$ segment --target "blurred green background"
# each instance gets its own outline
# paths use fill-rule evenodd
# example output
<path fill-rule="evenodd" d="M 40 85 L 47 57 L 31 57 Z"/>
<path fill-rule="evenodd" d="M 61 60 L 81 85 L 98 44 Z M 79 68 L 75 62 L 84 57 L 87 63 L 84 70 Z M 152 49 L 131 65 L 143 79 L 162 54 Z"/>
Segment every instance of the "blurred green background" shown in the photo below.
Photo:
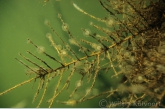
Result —
<path fill-rule="evenodd" d="M 52 33 L 54 41 L 60 44 L 59 40 L 53 33 L 50 28 L 44 25 L 44 20 L 48 19 L 53 27 L 66 42 L 68 41 L 68 36 L 62 29 L 61 23 L 57 16 L 58 13 L 62 14 L 63 20 L 67 23 L 72 34 L 78 38 L 84 37 L 81 28 L 85 28 L 89 29 L 93 32 L 98 31 L 88 25 L 90 21 L 100 25 L 105 25 L 98 22 L 81 13 L 74 8 L 70 0 L 62 0 L 58 1 L 54 0 L 50 0 L 46 3 L 44 3 L 44 0 L 0 0 L 0 93 L 11 87 L 17 84 L 29 79 L 29 76 L 25 75 L 26 71 L 25 67 L 15 60 L 15 58 L 22 60 L 27 63 L 24 59 L 17 54 L 21 53 L 26 56 L 31 57 L 25 51 L 29 50 L 43 59 L 48 59 L 44 56 L 42 54 L 38 54 L 36 49 L 30 44 L 27 44 L 27 40 L 28 38 L 40 46 L 44 46 L 46 51 L 54 57 L 58 57 L 56 51 L 49 45 L 51 45 L 49 41 L 46 37 L 46 33 Z M 35 103 L 32 103 L 33 97 L 36 91 L 37 86 L 37 82 L 33 85 L 33 81 L 32 83 L 24 85 L 0 97 L 0 107 L 36 107 L 39 101 L 41 96 L 38 97 Z M 75 3 L 80 7 L 87 12 L 92 14 L 98 17 L 103 18 L 108 14 L 104 10 L 100 5 L 98 1 L 94 0 L 71 0 Z M 55 101 L 53 107 L 71 107 L 63 104 L 56 103 L 56 100 L 63 101 L 68 100 L 68 96 L 71 92 L 75 86 L 75 82 L 82 77 L 78 74 L 72 77 L 72 84 L 67 91 L 64 91 Z M 48 104 L 45 102 L 52 97 L 54 89 L 56 85 L 58 78 L 56 78 L 50 82 L 48 90 L 44 100 L 41 107 L 48 107 Z M 73 107 L 99 107 L 98 103 L 101 98 L 96 99 L 82 103 Z M 110 82 L 107 78 L 103 77 L 104 82 L 97 81 L 96 87 L 101 88 L 99 89 L 105 90 L 110 88 Z M 91 85 L 84 82 L 84 87 L 82 88 L 82 92 Z M 58 65 L 54 62 L 47 60 L 54 68 Z M 78 96 L 85 94 L 80 91 L 77 95 Z M 100 90 L 96 89 L 95 91 L 97 95 Z M 64 78 L 68 78 L 66 74 Z M 43 91 L 41 91 L 40 94 L 41 95 Z"/>

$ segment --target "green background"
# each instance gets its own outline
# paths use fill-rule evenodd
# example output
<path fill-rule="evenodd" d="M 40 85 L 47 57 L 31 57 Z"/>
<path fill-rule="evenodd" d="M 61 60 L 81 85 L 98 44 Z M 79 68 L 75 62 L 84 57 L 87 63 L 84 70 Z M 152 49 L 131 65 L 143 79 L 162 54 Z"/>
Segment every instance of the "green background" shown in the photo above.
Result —
<path fill-rule="evenodd" d="M 72 5 L 70 0 L 64 0 L 58 1 L 54 0 L 50 0 L 46 3 L 44 3 L 44 0 L 0 0 L 0 93 L 7 89 L 30 78 L 24 74 L 27 72 L 25 67 L 15 60 L 15 58 L 22 60 L 27 63 L 22 57 L 17 54 L 21 53 L 26 56 L 31 57 L 25 51 L 29 50 L 43 59 L 48 59 L 41 54 L 38 54 L 36 49 L 31 44 L 27 44 L 27 40 L 28 38 L 40 46 L 44 46 L 46 51 L 54 57 L 58 57 L 56 51 L 49 45 L 51 45 L 49 41 L 46 37 L 46 33 L 52 33 L 54 41 L 58 44 L 61 44 L 58 39 L 53 33 L 50 28 L 44 25 L 44 20 L 48 19 L 53 27 L 66 42 L 68 41 L 68 35 L 62 29 L 61 23 L 57 16 L 58 13 L 62 14 L 63 20 L 67 23 L 72 34 L 78 38 L 84 37 L 81 28 L 86 28 L 92 31 L 97 31 L 97 30 L 89 26 L 89 22 L 93 22 L 97 24 L 105 25 L 97 21 L 92 19 L 76 10 Z M 0 107 L 36 107 L 39 101 L 40 95 L 34 104 L 32 103 L 33 97 L 36 91 L 37 82 L 33 85 L 33 81 L 32 83 L 24 85 L 0 97 Z M 84 10 L 89 13 L 100 18 L 104 18 L 107 14 L 101 6 L 97 0 L 71 0 Z M 64 101 L 68 99 L 67 97 L 70 92 L 75 86 L 75 82 L 82 77 L 78 74 L 73 76 L 72 83 L 73 85 L 66 91 L 59 96 L 56 100 Z M 48 107 L 46 101 L 50 99 L 52 95 L 58 78 L 56 80 L 52 80 L 50 84 L 45 98 L 41 106 L 42 107 Z M 75 106 L 76 107 L 99 107 L 98 103 L 101 98 L 99 98 L 94 100 L 82 103 Z M 110 88 L 109 83 L 110 81 L 106 80 L 104 77 L 104 82 L 100 82 L 98 81 L 96 86 L 100 87 L 102 90 Z M 69 106 L 61 104 L 55 102 L 53 107 L 69 107 Z M 47 60 L 54 68 L 58 65 L 54 62 Z M 85 85 L 88 84 L 84 82 L 84 88 L 81 90 L 84 91 L 86 87 L 88 87 L 91 85 Z M 100 91 L 96 89 L 96 94 Z M 64 78 L 68 78 L 66 74 Z M 107 84 L 104 84 L 105 80 Z M 41 90 L 40 94 L 41 96 L 42 92 Z"/>

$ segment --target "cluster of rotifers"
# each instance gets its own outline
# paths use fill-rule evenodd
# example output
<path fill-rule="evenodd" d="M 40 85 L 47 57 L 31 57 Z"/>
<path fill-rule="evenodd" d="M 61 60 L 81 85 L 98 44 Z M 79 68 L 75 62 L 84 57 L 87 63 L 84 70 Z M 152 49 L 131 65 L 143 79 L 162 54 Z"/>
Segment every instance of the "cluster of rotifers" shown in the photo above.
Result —
<path fill-rule="evenodd" d="M 68 101 L 60 102 L 69 105 L 75 105 L 84 101 L 94 99 L 99 96 L 103 96 L 110 100 L 119 100 L 119 97 L 121 102 L 110 104 L 108 104 L 104 107 L 164 107 L 165 87 L 165 0 L 109 0 L 105 1 L 103 0 L 99 0 L 100 4 L 110 16 L 103 18 L 98 18 L 86 12 L 82 9 L 72 2 L 72 4 L 77 10 L 86 15 L 96 20 L 107 24 L 107 27 L 102 27 L 94 23 L 90 23 L 90 25 L 103 33 L 104 34 L 99 34 L 82 28 L 84 35 L 94 38 L 92 42 L 87 39 L 77 39 L 72 34 L 69 29 L 67 23 L 62 19 L 62 15 L 58 14 L 58 17 L 61 21 L 62 25 L 62 29 L 67 33 L 69 37 L 68 39 L 70 44 L 64 41 L 62 37 L 55 31 L 50 22 L 46 20 L 45 23 L 55 34 L 61 41 L 63 46 L 56 44 L 53 40 L 53 36 L 49 33 L 46 35 L 50 42 L 57 52 L 60 58 L 59 60 L 45 52 L 43 48 L 38 46 L 30 40 L 27 41 L 39 50 L 39 52 L 50 58 L 58 63 L 60 67 L 53 68 L 45 61 L 36 56 L 28 50 L 28 53 L 42 62 L 47 67 L 42 67 L 24 56 L 20 54 L 23 58 L 37 67 L 39 69 L 33 69 L 27 65 L 23 62 L 17 59 L 21 63 L 27 67 L 29 71 L 34 73 L 37 75 L 31 79 L 17 85 L 1 93 L 0 92 L 0 96 L 22 85 L 30 82 L 36 79 L 40 79 L 38 90 L 35 95 L 34 100 L 35 100 L 39 93 L 39 89 L 43 86 L 44 91 L 37 107 L 39 107 L 43 100 L 47 90 L 50 77 L 54 77 L 58 75 L 59 79 L 57 83 L 52 98 L 48 101 L 51 108 L 56 97 L 61 94 L 64 89 L 68 88 L 72 77 L 75 73 L 79 73 L 81 75 L 81 79 L 78 81 L 76 86 L 69 96 Z M 112 69 L 114 73 L 108 80 L 122 77 L 120 82 L 116 83 L 117 87 L 107 90 L 91 96 L 88 94 L 94 89 L 99 73 L 103 73 L 105 75 L 108 73 L 113 73 L 109 70 Z M 77 99 L 73 99 L 72 96 L 79 91 L 79 87 L 81 87 L 83 80 L 87 77 L 89 81 L 92 81 L 88 91 L 84 92 L 84 95 Z M 59 89 L 60 84 L 63 77 L 67 71 L 71 71 L 64 85 Z M 76 52 L 72 49 L 72 45 L 78 47 L 80 52 L 85 56 L 79 57 Z M 143 102 L 146 102 L 145 106 Z M 150 104 L 154 103 L 154 105 Z"/>

